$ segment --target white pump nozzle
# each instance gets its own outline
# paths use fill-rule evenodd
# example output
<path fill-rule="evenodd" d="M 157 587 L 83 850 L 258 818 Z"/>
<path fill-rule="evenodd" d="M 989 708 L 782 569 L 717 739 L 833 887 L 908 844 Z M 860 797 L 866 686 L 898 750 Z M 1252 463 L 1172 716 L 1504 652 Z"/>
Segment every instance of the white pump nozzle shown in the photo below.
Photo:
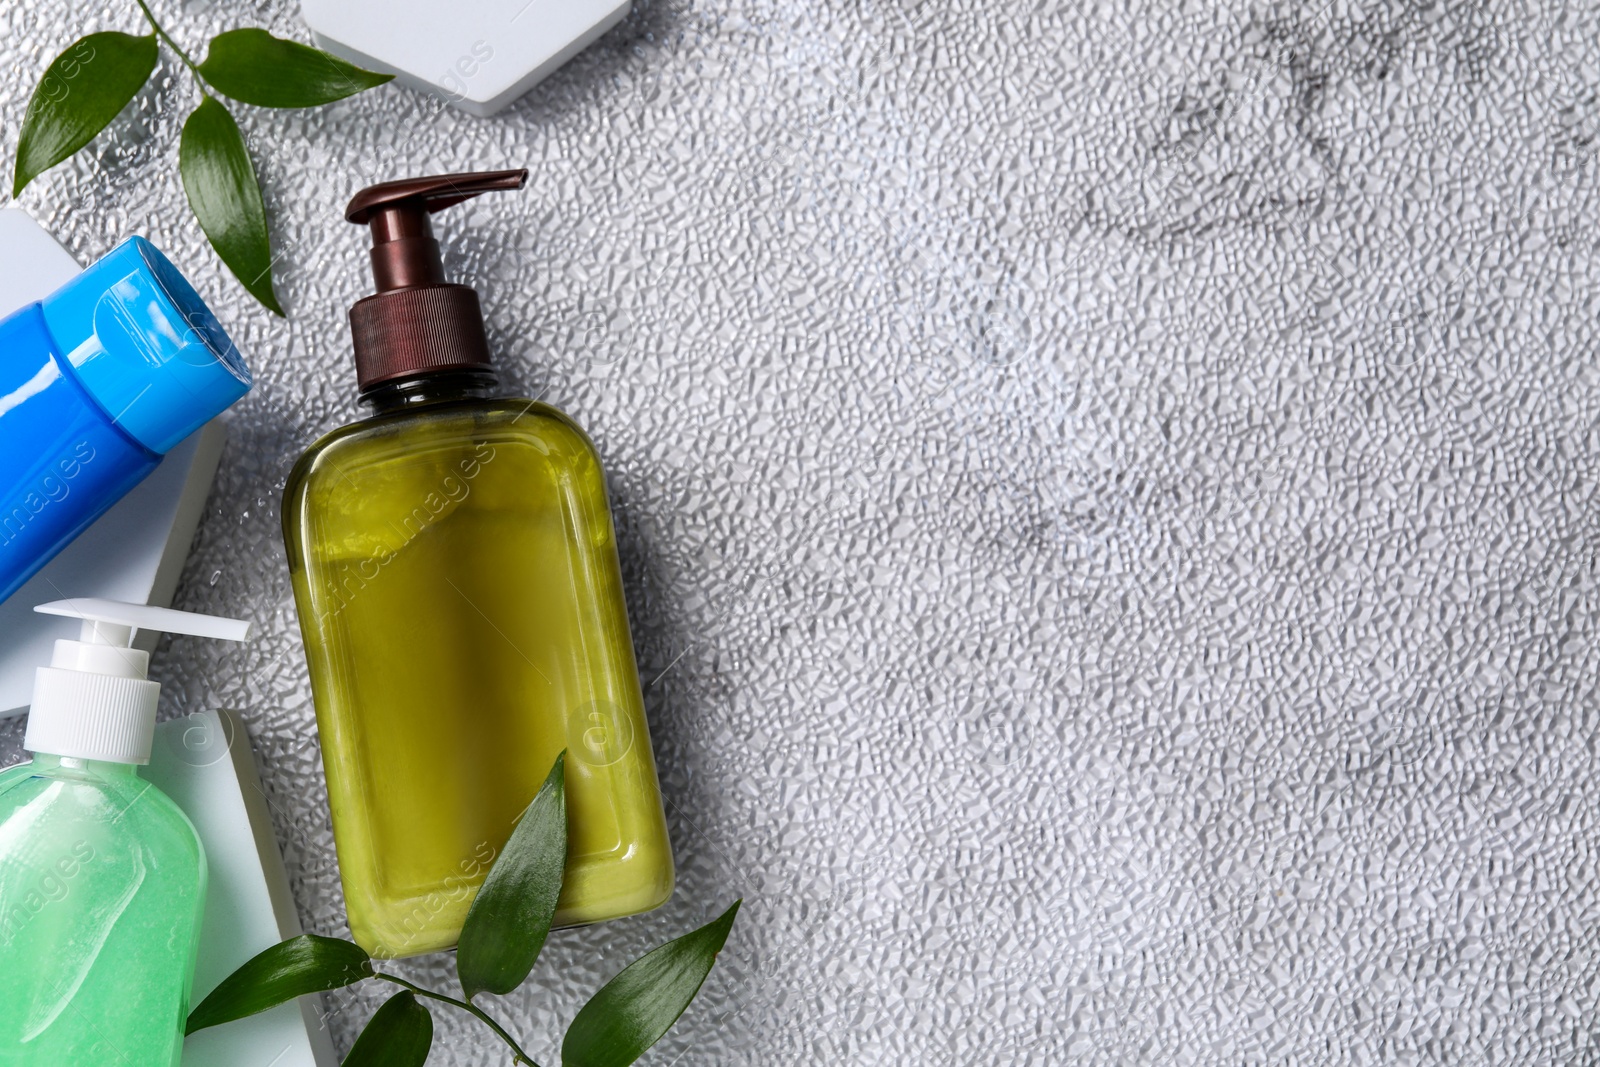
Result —
<path fill-rule="evenodd" d="M 50 666 L 38 668 L 24 747 L 30 751 L 68 757 L 140 764 L 148 763 L 160 685 L 147 680 L 148 653 L 130 647 L 135 630 L 152 630 L 238 641 L 248 638 L 250 623 L 175 610 L 94 598 L 79 598 L 37 605 L 37 612 L 83 619 L 79 641 L 56 640 Z"/>
<path fill-rule="evenodd" d="M 132 634 L 121 636 L 120 640 L 108 640 L 107 624 L 122 628 L 151 630 L 241 642 L 248 638 L 251 626 L 248 622 L 153 606 L 133 604 L 98 598 L 77 598 L 36 605 L 35 612 L 82 619 L 85 623 L 80 640 L 89 643 L 128 645 Z"/>

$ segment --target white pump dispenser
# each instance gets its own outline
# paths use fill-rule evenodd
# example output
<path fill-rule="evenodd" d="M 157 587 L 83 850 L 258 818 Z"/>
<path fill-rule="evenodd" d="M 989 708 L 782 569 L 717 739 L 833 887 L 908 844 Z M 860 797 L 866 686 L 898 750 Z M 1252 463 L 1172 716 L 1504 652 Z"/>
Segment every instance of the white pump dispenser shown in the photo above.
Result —
<path fill-rule="evenodd" d="M 135 631 L 143 629 L 237 641 L 248 638 L 250 623 L 169 609 L 94 598 L 78 598 L 37 605 L 37 612 L 83 619 L 79 640 L 56 640 L 50 666 L 38 668 L 24 744 L 28 751 L 57 756 L 143 765 L 149 762 L 160 685 L 147 679 L 149 653 L 130 647 Z"/>

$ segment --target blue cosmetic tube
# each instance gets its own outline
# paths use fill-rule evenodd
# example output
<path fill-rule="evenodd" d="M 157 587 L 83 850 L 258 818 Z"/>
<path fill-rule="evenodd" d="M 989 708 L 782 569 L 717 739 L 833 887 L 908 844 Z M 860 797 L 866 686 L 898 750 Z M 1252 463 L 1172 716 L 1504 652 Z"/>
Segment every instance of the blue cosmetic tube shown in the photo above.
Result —
<path fill-rule="evenodd" d="M 0 320 L 0 601 L 6 598 L 158 465 L 164 454 L 247 392 L 252 382 L 249 370 L 216 319 L 184 277 L 152 244 L 134 236 L 49 296 Z"/>

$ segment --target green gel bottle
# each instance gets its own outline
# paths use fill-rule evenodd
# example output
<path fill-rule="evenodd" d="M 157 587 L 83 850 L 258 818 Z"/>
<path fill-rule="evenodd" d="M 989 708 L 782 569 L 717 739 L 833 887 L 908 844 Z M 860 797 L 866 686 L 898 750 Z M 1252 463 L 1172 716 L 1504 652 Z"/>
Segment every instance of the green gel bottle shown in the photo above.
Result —
<path fill-rule="evenodd" d="M 34 759 L 0 772 L 0 1065 L 12 1067 L 178 1067 L 206 882 L 204 851 L 189 820 L 171 800 L 135 773 L 149 759 L 159 685 L 146 679 L 148 653 L 129 647 L 135 627 L 241 640 L 249 633 L 247 623 L 102 600 L 78 599 L 39 606 L 40 611 L 84 619 L 80 641 L 57 640 L 50 667 L 39 668 L 24 744 Z"/>
<path fill-rule="evenodd" d="M 488 190 L 521 188 L 526 170 L 386 182 L 357 194 L 345 217 L 371 226 L 377 291 L 350 311 L 358 379 L 373 416 L 329 433 L 300 458 L 287 480 L 282 519 L 298 615 L 307 654 L 348 919 L 353 939 L 376 957 L 408 956 L 454 947 L 477 888 L 559 753 L 565 750 L 569 827 L 568 866 L 555 920 L 558 925 L 593 923 L 655 908 L 673 892 L 674 868 L 634 657 L 604 476 L 594 445 L 571 419 L 546 404 L 498 395 L 475 291 L 445 282 L 428 214 Z"/>

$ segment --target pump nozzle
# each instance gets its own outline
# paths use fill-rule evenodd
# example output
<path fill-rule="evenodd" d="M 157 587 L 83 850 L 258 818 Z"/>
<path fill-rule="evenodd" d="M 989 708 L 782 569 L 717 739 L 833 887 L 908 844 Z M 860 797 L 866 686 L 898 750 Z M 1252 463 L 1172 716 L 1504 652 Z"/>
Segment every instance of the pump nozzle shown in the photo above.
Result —
<path fill-rule="evenodd" d="M 469 287 L 448 283 L 428 216 L 486 192 L 521 189 L 529 176 L 525 169 L 441 175 L 386 182 L 363 189 L 347 204 L 346 220 L 370 226 L 373 243 L 370 256 L 377 292 L 353 305 L 350 314 L 359 381 L 363 391 L 384 381 L 415 374 L 455 368 L 488 370 L 490 362 L 477 295 Z"/>
<path fill-rule="evenodd" d="M 80 642 L 129 646 L 134 628 L 241 642 L 248 638 L 251 626 L 249 622 L 147 605 L 140 605 L 98 598 L 76 598 L 37 605 L 34 610 L 40 613 L 83 619 L 84 623 Z M 114 638 L 107 626 L 129 631 Z"/>
<path fill-rule="evenodd" d="M 237 641 L 248 638 L 250 623 L 175 610 L 94 598 L 80 598 L 37 605 L 35 611 L 84 620 L 79 640 L 56 640 L 50 666 L 38 668 L 24 747 L 30 751 L 77 758 L 142 764 L 148 762 L 160 686 L 147 679 L 149 653 L 130 647 L 135 630 L 144 629 Z"/>
<path fill-rule="evenodd" d="M 433 235 L 428 216 L 489 191 L 520 190 L 530 173 L 524 169 L 444 175 L 386 182 L 363 189 L 348 204 L 345 216 L 349 222 L 369 225 L 374 243 L 370 254 L 378 294 L 418 285 L 440 284 L 445 282 L 438 244 Z"/>

